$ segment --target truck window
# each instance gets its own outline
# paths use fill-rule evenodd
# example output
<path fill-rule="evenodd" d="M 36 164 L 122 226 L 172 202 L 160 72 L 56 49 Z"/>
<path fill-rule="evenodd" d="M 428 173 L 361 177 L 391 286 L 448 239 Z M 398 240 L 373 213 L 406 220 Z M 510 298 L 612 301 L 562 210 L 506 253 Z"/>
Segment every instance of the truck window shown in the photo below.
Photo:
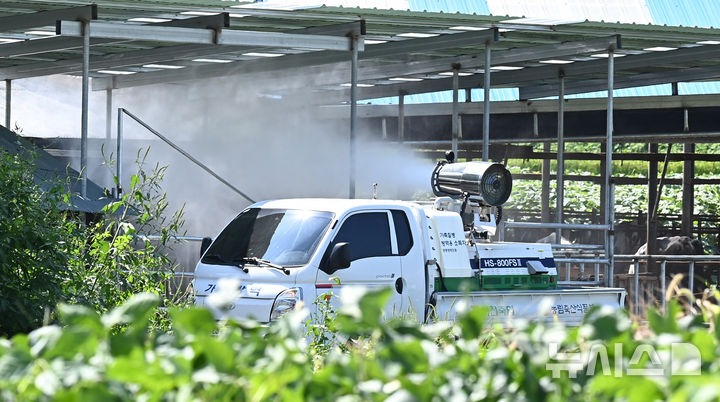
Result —
<path fill-rule="evenodd" d="M 285 209 L 269 209 L 251 208 L 238 215 L 220 234 L 203 257 L 202 262 L 207 264 L 236 265 L 243 262 L 243 258 L 252 257 L 266 259 L 273 263 L 285 266 L 299 266 L 307 263 L 315 251 L 326 230 L 329 226 L 333 216 L 331 212 Z"/>
<path fill-rule="evenodd" d="M 413 240 L 408 220 L 405 212 L 398 210 L 391 210 L 395 228 L 398 247 L 398 254 L 404 256 L 410 251 L 413 245 Z"/>
<path fill-rule="evenodd" d="M 352 261 L 368 257 L 383 256 L 392 256 L 391 241 L 389 227 L 389 221 L 385 212 L 370 212 L 356 214 L 348 217 L 342 225 L 329 250 L 337 243 L 344 242 L 349 243 L 351 259 Z"/>

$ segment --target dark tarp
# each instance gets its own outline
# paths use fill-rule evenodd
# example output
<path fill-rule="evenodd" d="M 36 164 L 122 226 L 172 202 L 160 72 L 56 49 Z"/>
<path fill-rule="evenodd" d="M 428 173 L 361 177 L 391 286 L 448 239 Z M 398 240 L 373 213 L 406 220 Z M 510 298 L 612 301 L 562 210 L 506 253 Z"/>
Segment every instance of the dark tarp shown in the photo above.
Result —
<path fill-rule="evenodd" d="M 105 206 L 114 200 L 106 196 L 104 189 L 88 179 L 86 188 L 87 192 L 86 197 L 81 197 L 81 181 L 79 172 L 66 165 L 61 161 L 40 148 L 0 125 L 0 150 L 4 149 L 11 154 L 24 154 L 30 159 L 34 153 L 34 161 L 37 168 L 35 172 L 35 183 L 42 189 L 47 191 L 56 183 L 60 182 L 67 186 L 66 189 L 71 193 L 70 204 L 61 206 L 66 210 L 93 213 L 100 213 Z"/>

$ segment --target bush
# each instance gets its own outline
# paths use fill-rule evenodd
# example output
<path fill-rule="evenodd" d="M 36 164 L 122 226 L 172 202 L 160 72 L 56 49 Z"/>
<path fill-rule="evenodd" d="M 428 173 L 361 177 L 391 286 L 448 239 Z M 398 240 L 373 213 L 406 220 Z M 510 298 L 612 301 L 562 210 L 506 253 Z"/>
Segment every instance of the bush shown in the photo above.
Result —
<path fill-rule="evenodd" d="M 105 216 L 97 222 L 88 226 L 77 223 L 68 243 L 66 252 L 74 257 L 70 260 L 70 270 L 72 274 L 66 284 L 67 302 L 86 304 L 102 313 L 119 305 L 134 293 L 151 292 L 164 297 L 163 305 L 181 304 L 186 302 L 186 293 L 174 294 L 168 287 L 174 276 L 175 265 L 164 251 L 168 249 L 182 229 L 183 221 L 183 209 L 168 215 L 166 194 L 162 192 L 161 183 L 167 168 L 156 165 L 148 173 L 145 169 L 146 152 L 139 151 L 137 160 L 138 172 L 131 176 L 130 187 L 120 200 L 109 204 L 104 210 Z M 159 234 L 156 241 L 144 236 L 148 234 Z"/>
<path fill-rule="evenodd" d="M 165 196 L 160 186 L 166 168 L 157 165 L 148 172 L 144 170 L 143 162 L 148 153 L 138 155 L 138 173 L 132 176 L 130 188 L 121 200 L 108 205 L 103 216 L 93 223 L 86 224 L 78 214 L 65 212 L 69 195 L 65 190 L 62 182 L 44 184 L 52 188 L 47 192 L 35 184 L 35 167 L 27 153 L 12 155 L 0 151 L 0 318 L 0 335 L 8 336 L 29 331 L 55 319 L 55 307 L 59 301 L 88 305 L 100 312 L 105 312 L 119 305 L 131 295 L 140 292 L 152 292 L 164 297 L 163 304 L 169 305 L 186 303 L 187 294 L 171 295 L 167 287 L 173 277 L 174 265 L 165 252 L 183 226 L 182 209 L 169 215 Z M 158 234 L 158 240 L 152 241 L 138 234 Z"/>
<path fill-rule="evenodd" d="M 515 323 L 515 329 L 505 330 L 487 325 L 487 308 L 476 308 L 459 317 L 455 325 L 441 323 L 425 326 L 401 320 L 381 323 L 379 318 L 391 291 L 386 290 L 365 294 L 354 309 L 342 310 L 330 321 L 337 337 L 348 340 L 345 348 L 333 347 L 321 354 L 314 353 L 303 336 L 302 316 L 290 313 L 267 327 L 248 322 L 217 323 L 208 311 L 200 308 L 171 309 L 172 332 L 152 332 L 149 319 L 160 302 L 156 295 L 140 294 L 102 316 L 87 307 L 62 305 L 59 309 L 62 326 L 47 326 L 10 340 L 0 339 L 0 398 L 7 400 L 324 400 L 590 400 L 682 400 L 702 394 L 708 400 L 720 398 L 720 336 L 717 306 L 700 302 L 693 306 L 701 315 L 687 315 L 676 302 L 669 302 L 668 313 L 651 312 L 647 327 L 632 322 L 625 312 L 592 309 L 580 328 L 566 328 L 559 324 Z M 654 375 L 629 376 L 630 369 L 659 369 Z M 700 354 L 678 353 L 672 344 L 684 343 L 686 352 L 695 348 Z M 605 350 L 594 360 L 586 358 L 594 351 Z M 323 358 L 321 365 L 312 359 Z"/>
<path fill-rule="evenodd" d="M 67 224 L 65 217 L 58 207 L 67 201 L 63 196 L 60 185 L 55 186 L 49 191 L 44 191 L 35 184 L 34 167 L 29 154 L 10 154 L 3 150 L 0 153 L 0 318 L 0 335 L 6 336 L 28 331 L 41 326 L 50 309 L 63 299 L 64 281 L 69 276 L 68 257 L 62 244 L 67 240 L 70 228 Z"/>

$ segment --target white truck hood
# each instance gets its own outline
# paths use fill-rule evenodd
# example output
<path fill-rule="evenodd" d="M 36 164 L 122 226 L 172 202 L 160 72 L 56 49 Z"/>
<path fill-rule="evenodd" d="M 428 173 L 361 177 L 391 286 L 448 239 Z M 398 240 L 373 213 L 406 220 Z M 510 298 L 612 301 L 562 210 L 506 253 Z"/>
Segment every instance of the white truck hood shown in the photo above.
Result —
<path fill-rule="evenodd" d="M 218 319 L 233 319 L 238 321 L 252 319 L 262 322 L 268 322 L 273 304 L 276 298 L 281 292 L 294 286 L 298 269 L 290 269 L 290 276 L 272 268 L 264 267 L 246 266 L 249 272 L 245 273 L 240 268 L 223 265 L 215 265 L 199 263 L 195 271 L 194 288 L 196 299 L 196 304 L 207 306 Z"/>

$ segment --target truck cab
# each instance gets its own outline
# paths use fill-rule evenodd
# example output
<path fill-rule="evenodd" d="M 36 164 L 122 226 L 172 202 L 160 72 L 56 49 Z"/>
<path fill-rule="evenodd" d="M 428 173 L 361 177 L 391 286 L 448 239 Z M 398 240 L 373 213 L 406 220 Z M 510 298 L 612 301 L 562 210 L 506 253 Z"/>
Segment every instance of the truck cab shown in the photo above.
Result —
<path fill-rule="evenodd" d="M 238 282 L 238 298 L 231 303 L 225 313 L 214 313 L 237 319 L 252 318 L 261 322 L 266 322 L 301 300 L 307 305 L 329 290 L 338 295 L 344 288 L 357 286 L 368 289 L 388 287 L 394 290 L 386 313 L 390 315 L 424 308 L 426 287 L 422 238 L 418 221 L 420 210 L 416 204 L 396 201 L 325 199 L 290 199 L 263 202 L 252 205 L 238 215 L 217 237 L 203 255 L 195 270 L 195 287 L 198 305 L 207 305 L 207 297 L 218 291 L 219 279 L 233 278 Z"/>

